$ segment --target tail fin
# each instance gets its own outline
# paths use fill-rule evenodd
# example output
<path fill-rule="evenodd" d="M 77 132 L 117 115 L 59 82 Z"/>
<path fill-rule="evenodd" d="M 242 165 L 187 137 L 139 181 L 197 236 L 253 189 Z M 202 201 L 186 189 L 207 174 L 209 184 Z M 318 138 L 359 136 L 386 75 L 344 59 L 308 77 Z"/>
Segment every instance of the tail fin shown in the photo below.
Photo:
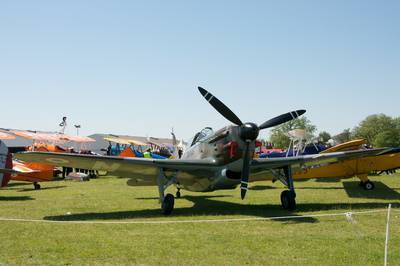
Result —
<path fill-rule="evenodd" d="M 7 146 L 3 143 L 5 142 L 0 141 L 0 168 L 6 169 L 10 169 L 11 170 L 13 166 L 12 161 L 12 157 L 11 153 L 9 153 Z M 9 173 L 0 173 L 0 187 L 6 187 L 11 178 L 11 174 Z"/>
<path fill-rule="evenodd" d="M 136 157 L 136 156 L 133 150 L 129 147 L 128 147 L 117 156 L 122 157 Z"/>

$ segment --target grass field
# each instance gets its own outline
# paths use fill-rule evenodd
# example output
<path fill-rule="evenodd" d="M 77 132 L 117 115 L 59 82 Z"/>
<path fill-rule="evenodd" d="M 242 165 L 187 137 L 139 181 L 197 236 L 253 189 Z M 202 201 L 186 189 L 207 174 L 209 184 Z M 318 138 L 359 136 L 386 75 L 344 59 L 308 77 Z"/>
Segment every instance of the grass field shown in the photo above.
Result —
<path fill-rule="evenodd" d="M 353 221 L 349 221 L 344 215 L 328 217 L 302 217 L 307 215 L 384 210 L 390 202 L 394 204 L 391 220 L 389 251 L 389 265 L 400 265 L 400 228 L 399 224 L 400 188 L 400 175 L 372 177 L 377 189 L 367 192 L 359 188 L 357 179 L 346 180 L 342 182 L 310 181 L 296 183 L 298 210 L 292 213 L 281 209 L 279 199 L 283 185 L 266 182 L 254 183 L 245 201 L 241 201 L 239 191 L 221 191 L 203 194 L 183 191 L 183 197 L 175 201 L 175 210 L 172 216 L 166 218 L 160 214 L 156 187 L 133 188 L 126 186 L 126 179 L 114 178 L 102 178 L 83 183 L 60 181 L 42 184 L 42 190 L 34 191 L 31 184 L 11 183 L 10 187 L 0 191 L 0 218 L 34 219 L 48 221 L 66 221 L 66 223 L 53 223 L 10 221 L 0 221 L 0 265 L 87 265 L 108 264 L 173 265 L 383 265 L 386 218 L 386 211 L 353 215 Z M 205 223 L 145 223 L 151 221 L 179 221 L 215 219 L 258 218 L 289 215 L 299 217 L 295 219 L 257 220 Z M 93 224 L 71 223 L 68 221 L 145 222 L 128 224 Z M 170 192 L 175 193 L 174 187 Z"/>

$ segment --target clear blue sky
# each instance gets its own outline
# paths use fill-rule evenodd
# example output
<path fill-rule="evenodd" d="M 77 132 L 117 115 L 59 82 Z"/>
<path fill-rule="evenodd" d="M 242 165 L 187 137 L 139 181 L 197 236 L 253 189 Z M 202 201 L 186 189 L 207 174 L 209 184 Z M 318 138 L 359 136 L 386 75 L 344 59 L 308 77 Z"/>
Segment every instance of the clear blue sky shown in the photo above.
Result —
<path fill-rule="evenodd" d="M 378 113 L 400 116 L 400 1 L 339 1 L 85 1 L 0 1 L 0 85 L 2 114 L 0 118 L 0 127 L 28 129 L 56 130 L 62 116 L 67 115 L 71 124 L 82 124 L 82 134 L 107 133 L 159 136 L 168 136 L 172 125 L 179 137 L 190 138 L 196 130 L 208 125 L 218 128 L 228 123 L 201 98 L 196 88 L 200 85 L 211 91 L 235 111 L 242 120 L 260 123 L 272 117 L 293 109 L 304 108 L 308 110 L 308 118 L 321 130 L 337 133 L 346 128 L 352 128 L 368 115 Z M 70 134 L 76 131 L 70 126 Z"/>

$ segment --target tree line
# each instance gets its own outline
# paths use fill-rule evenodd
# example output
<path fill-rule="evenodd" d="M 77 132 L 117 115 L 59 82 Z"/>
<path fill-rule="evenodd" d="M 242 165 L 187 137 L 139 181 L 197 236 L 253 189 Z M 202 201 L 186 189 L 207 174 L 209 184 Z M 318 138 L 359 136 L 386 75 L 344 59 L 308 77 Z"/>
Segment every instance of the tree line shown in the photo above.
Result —
<path fill-rule="evenodd" d="M 385 147 L 400 147 L 400 117 L 391 117 L 384 114 L 375 114 L 367 117 L 352 129 L 345 129 L 339 134 L 333 136 L 328 132 L 322 131 L 317 134 L 317 127 L 311 123 L 311 121 L 305 116 L 291 121 L 274 128 L 271 132 L 268 142 L 272 143 L 273 147 L 284 149 L 288 147 L 290 142 L 290 139 L 287 134 L 290 131 L 296 129 L 304 129 L 311 138 L 320 143 L 325 144 L 332 141 L 338 144 L 353 140 L 362 138 L 367 140 L 369 146 L 376 148 Z"/>

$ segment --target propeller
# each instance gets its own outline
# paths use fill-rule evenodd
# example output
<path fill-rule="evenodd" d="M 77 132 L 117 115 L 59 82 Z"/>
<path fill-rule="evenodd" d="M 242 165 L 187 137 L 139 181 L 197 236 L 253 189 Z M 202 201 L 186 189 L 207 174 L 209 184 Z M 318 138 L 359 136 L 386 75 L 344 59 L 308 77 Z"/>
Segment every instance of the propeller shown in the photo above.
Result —
<path fill-rule="evenodd" d="M 203 96 L 218 112 L 228 120 L 233 123 L 239 126 L 243 124 L 241 120 L 223 103 L 218 99 L 206 90 L 200 87 L 198 87 L 198 88 L 200 92 Z"/>
<path fill-rule="evenodd" d="M 259 127 L 261 130 L 264 129 L 273 127 L 284 123 L 292 120 L 302 115 L 307 111 L 305 110 L 298 110 L 284 114 L 281 115 L 271 119 L 265 122 L 261 125 Z"/>
<path fill-rule="evenodd" d="M 244 199 L 247 193 L 250 173 L 250 166 L 252 158 L 252 155 L 250 151 L 250 145 L 258 138 L 260 130 L 270 128 L 284 123 L 294 119 L 300 116 L 306 112 L 305 110 L 299 110 L 280 115 L 265 122 L 259 126 L 254 123 L 243 123 L 226 105 L 213 95 L 209 92 L 203 88 L 197 87 L 202 95 L 221 115 L 234 124 L 240 127 L 239 133 L 240 137 L 245 143 L 245 149 L 243 161 L 241 184 L 241 198 Z"/>

